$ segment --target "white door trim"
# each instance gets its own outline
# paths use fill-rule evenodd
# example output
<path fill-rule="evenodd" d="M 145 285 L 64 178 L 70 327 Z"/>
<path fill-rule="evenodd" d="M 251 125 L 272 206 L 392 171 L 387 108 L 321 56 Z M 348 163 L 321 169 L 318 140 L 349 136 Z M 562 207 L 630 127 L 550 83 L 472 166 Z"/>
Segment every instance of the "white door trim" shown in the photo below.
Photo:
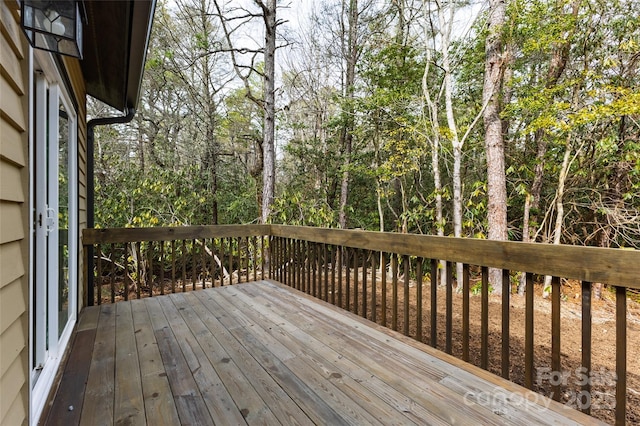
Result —
<path fill-rule="evenodd" d="M 29 142 L 30 198 L 32 207 L 30 211 L 30 232 L 29 326 L 29 423 L 35 425 L 40 417 L 71 336 L 77 317 L 78 265 L 78 179 L 77 116 L 51 54 L 29 48 L 30 72 L 29 109 Z M 61 104 L 68 115 L 67 156 L 68 180 L 68 320 L 63 330 L 59 333 L 59 282 L 59 225 L 58 221 L 59 203 L 59 114 Z M 38 261 L 46 265 L 37 265 Z"/>

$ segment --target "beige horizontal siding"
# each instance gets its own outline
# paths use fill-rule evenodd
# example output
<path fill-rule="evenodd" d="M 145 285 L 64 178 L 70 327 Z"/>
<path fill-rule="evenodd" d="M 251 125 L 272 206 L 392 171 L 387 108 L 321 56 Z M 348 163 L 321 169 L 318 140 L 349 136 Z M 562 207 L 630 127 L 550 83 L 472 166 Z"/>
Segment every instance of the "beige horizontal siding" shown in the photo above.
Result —
<path fill-rule="evenodd" d="M 0 421 L 0 425 L 20 425 L 28 422 L 28 293 L 28 282 L 27 271 L 29 244 L 28 235 L 28 169 L 28 142 L 27 138 L 28 108 L 27 99 L 28 65 L 25 59 L 26 41 L 18 25 L 17 1 L 0 1 L 0 194 Z"/>

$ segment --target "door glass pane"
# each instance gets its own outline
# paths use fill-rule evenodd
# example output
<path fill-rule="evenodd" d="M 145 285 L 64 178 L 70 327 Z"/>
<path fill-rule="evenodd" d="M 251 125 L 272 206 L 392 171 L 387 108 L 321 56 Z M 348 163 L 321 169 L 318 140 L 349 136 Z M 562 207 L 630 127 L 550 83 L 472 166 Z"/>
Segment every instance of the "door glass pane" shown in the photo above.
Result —
<path fill-rule="evenodd" d="M 59 247 L 58 254 L 58 330 L 58 338 L 62 333 L 69 318 L 69 232 L 69 138 L 69 122 L 68 115 L 62 103 L 60 103 L 58 112 L 59 128 L 59 140 L 58 153 L 59 157 L 58 184 L 58 195 L 59 199 L 58 206 L 58 228 L 59 236 L 58 243 Z"/>

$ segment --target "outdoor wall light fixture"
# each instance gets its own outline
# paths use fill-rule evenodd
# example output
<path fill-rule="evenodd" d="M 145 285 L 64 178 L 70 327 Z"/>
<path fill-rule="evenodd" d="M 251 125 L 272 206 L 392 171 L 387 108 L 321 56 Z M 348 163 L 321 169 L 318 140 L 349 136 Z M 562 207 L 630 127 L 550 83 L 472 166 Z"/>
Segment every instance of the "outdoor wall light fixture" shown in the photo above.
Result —
<path fill-rule="evenodd" d="M 75 0 L 21 0 L 21 25 L 32 47 L 82 59 L 83 21 L 83 6 L 81 1 Z"/>

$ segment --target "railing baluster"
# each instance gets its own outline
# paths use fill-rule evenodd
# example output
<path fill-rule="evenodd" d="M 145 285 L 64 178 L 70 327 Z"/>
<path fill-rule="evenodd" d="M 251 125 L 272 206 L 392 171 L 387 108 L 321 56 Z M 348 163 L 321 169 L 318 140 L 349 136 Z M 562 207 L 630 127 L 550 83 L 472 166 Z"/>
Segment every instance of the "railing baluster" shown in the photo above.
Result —
<path fill-rule="evenodd" d="M 338 246 L 338 251 L 337 249 L 336 256 L 338 265 L 337 270 L 338 268 L 338 305 L 340 308 L 344 308 L 343 301 L 343 246 Z"/>
<path fill-rule="evenodd" d="M 430 325 L 430 345 L 435 348 L 437 347 L 437 297 L 438 275 L 438 260 L 434 259 L 431 259 L 431 270 L 430 279 L 431 283 L 430 296 L 430 306 L 430 318 L 431 316 Z"/>
<path fill-rule="evenodd" d="M 288 278 L 287 278 L 289 286 L 294 287 L 294 271 L 295 273 L 294 264 L 294 245 L 292 239 L 288 238 L 287 241 L 287 260 Z"/>
<path fill-rule="evenodd" d="M 311 283 L 310 294 L 315 297 L 317 294 L 317 281 L 316 283 L 317 275 L 317 258 L 316 254 L 317 250 L 317 244 L 314 242 L 310 244 L 310 255 L 311 257 L 309 262 L 311 266 Z"/>
<path fill-rule="evenodd" d="M 270 278 L 278 281 L 276 262 L 277 264 L 277 237 L 269 237 L 269 262 Z"/>
<path fill-rule="evenodd" d="M 511 288 L 510 277 L 510 271 L 504 268 L 502 271 L 502 343 L 501 369 L 502 377 L 509 380 L 510 372 L 510 333 L 509 329 L 510 323 L 510 311 L 509 313 Z"/>
<path fill-rule="evenodd" d="M 153 295 L 153 242 L 149 240 L 148 244 L 148 248 L 147 252 L 149 269 L 147 276 L 148 278 L 149 292 L 149 296 L 152 297 Z"/>
<path fill-rule="evenodd" d="M 251 238 L 251 242 L 253 250 L 252 262 L 253 280 L 253 281 L 257 281 L 257 241 L 256 236 L 252 236 Z"/>
<path fill-rule="evenodd" d="M 331 302 L 334 306 L 336 303 L 336 299 L 335 295 L 336 289 L 336 284 L 335 280 L 336 276 L 336 260 L 337 246 L 330 246 L 332 247 L 331 252 Z"/>
<path fill-rule="evenodd" d="M 211 269 L 209 270 L 209 274 L 211 274 L 211 288 L 215 287 L 216 285 L 216 240 L 215 238 L 211 238 Z"/>
<path fill-rule="evenodd" d="M 171 280 L 171 292 L 175 294 L 176 278 L 176 269 L 175 248 L 175 240 L 171 240 L 171 261 L 172 265 Z"/>
<path fill-rule="evenodd" d="M 197 274 L 196 268 L 197 264 L 197 255 L 196 251 L 197 241 L 196 239 L 192 239 L 191 258 L 191 269 L 192 273 L 191 277 L 192 291 L 196 290 Z"/>
<path fill-rule="evenodd" d="M 182 250 L 181 254 L 182 262 L 182 293 L 186 292 L 186 253 L 187 255 L 186 246 L 186 241 L 184 238 L 182 241 Z"/>
<path fill-rule="evenodd" d="M 373 322 L 377 322 L 377 264 L 379 252 L 375 251 L 371 252 L 371 253 L 371 272 L 372 276 L 371 283 L 371 319 Z"/>
<path fill-rule="evenodd" d="M 387 256 L 386 252 L 382 252 L 381 255 L 381 324 L 386 327 L 387 325 Z"/>
<path fill-rule="evenodd" d="M 306 277 L 306 251 L 305 247 L 306 247 L 305 241 L 297 240 L 298 262 L 298 285 L 297 289 L 303 292 L 305 291 Z"/>
<path fill-rule="evenodd" d="M 403 290 L 404 288 L 403 297 L 403 315 L 404 319 L 403 324 L 403 334 L 409 336 L 409 329 L 410 299 L 410 271 L 409 256 L 404 254 L 403 259 L 403 267 L 404 281 Z"/>
<path fill-rule="evenodd" d="M 202 289 L 206 289 L 206 276 L 209 272 L 210 270 L 207 266 L 207 252 L 206 239 L 202 238 L 201 250 L 202 272 Z"/>
<path fill-rule="evenodd" d="M 296 281 L 296 261 L 297 263 L 296 254 L 296 242 L 293 238 L 289 240 L 290 253 L 289 257 L 290 261 L 290 285 L 295 289 Z"/>
<path fill-rule="evenodd" d="M 304 291 L 308 294 L 311 294 L 312 290 L 312 272 L 311 274 L 312 266 L 311 264 L 312 260 L 312 243 L 308 240 L 305 245 L 306 257 L 306 283 Z"/>
<path fill-rule="evenodd" d="M 393 253 L 391 254 L 392 270 L 392 329 L 397 332 L 398 329 L 398 255 Z"/>
<path fill-rule="evenodd" d="M 368 297 L 367 286 L 367 282 L 368 268 L 367 269 L 368 259 L 370 254 L 370 250 L 363 250 L 362 275 L 362 315 L 364 318 L 368 318 L 367 313 L 367 301 Z"/>
<path fill-rule="evenodd" d="M 534 292 L 533 273 L 526 273 L 525 296 L 525 386 L 529 389 L 533 389 L 534 379 Z"/>
<path fill-rule="evenodd" d="M 581 285 L 582 289 L 582 331 L 581 354 L 581 361 L 582 373 L 589 377 L 591 373 L 591 359 L 592 337 L 592 313 L 591 309 L 592 295 L 592 286 L 591 282 L 583 281 Z M 587 401 L 578 400 L 580 407 L 585 414 L 590 414 L 591 410 L 591 396 Z M 591 380 L 586 380 L 582 387 L 583 395 L 591 395 Z"/>
<path fill-rule="evenodd" d="M 159 244 L 160 244 L 159 265 L 159 270 L 160 270 L 159 274 L 160 294 L 164 296 L 164 245 L 164 241 L 160 241 Z"/>
<path fill-rule="evenodd" d="M 553 374 L 562 374 L 561 363 L 561 356 L 560 352 L 561 342 L 561 329 L 560 325 L 561 317 L 560 307 L 561 301 L 561 282 L 559 277 L 554 276 L 551 283 L 552 287 L 551 294 L 552 309 L 551 358 L 551 367 Z M 557 401 L 561 400 L 561 380 L 554 380 L 552 384 L 552 398 Z"/>
<path fill-rule="evenodd" d="M 351 253 L 352 251 L 350 247 L 346 247 L 345 262 L 346 260 L 345 269 L 346 267 L 345 276 L 345 299 L 346 309 L 350 311 L 352 310 L 350 302 L 351 302 L 351 260 Z"/>
<path fill-rule="evenodd" d="M 462 294 L 462 358 L 465 362 L 469 362 L 469 345 L 470 323 L 470 317 L 469 294 L 470 290 L 469 279 L 469 265 L 465 263 L 463 266 L 462 286 L 463 284 Z"/>
<path fill-rule="evenodd" d="M 481 368 L 488 369 L 488 357 L 489 335 L 489 291 L 488 268 L 484 266 L 481 269 L 482 282 L 481 293 Z"/>
<path fill-rule="evenodd" d="M 233 285 L 233 274 L 234 270 L 233 259 L 233 239 L 234 238 L 231 237 L 227 238 L 228 242 L 229 251 L 228 255 L 229 269 L 228 274 L 229 272 L 229 285 Z"/>
<path fill-rule="evenodd" d="M 422 312 L 423 296 L 422 292 L 423 278 L 423 258 L 418 256 L 416 264 L 416 333 L 415 337 L 418 341 L 422 342 Z"/>
<path fill-rule="evenodd" d="M 242 237 L 242 241 L 244 242 L 244 250 L 243 250 L 245 257 L 245 263 L 244 261 L 245 269 L 245 282 L 249 282 L 250 280 L 250 267 L 249 263 L 250 259 L 249 248 L 249 237 Z"/>
<path fill-rule="evenodd" d="M 260 236 L 259 238 L 260 242 L 260 261 L 261 279 L 265 279 L 265 246 L 265 238 L 269 238 L 264 236 Z"/>
<path fill-rule="evenodd" d="M 446 303 L 445 312 L 445 353 L 452 354 L 452 335 L 453 321 L 452 317 L 453 311 L 452 299 L 453 291 L 453 271 L 454 265 L 450 260 L 445 263 L 446 267 L 446 296 L 445 305 Z"/>
<path fill-rule="evenodd" d="M 296 267 L 297 271 L 296 276 L 296 289 L 300 291 L 304 292 L 306 280 L 306 259 L 305 242 L 301 240 L 296 240 Z"/>
<path fill-rule="evenodd" d="M 111 261 L 110 288 L 111 294 L 111 303 L 115 303 L 115 275 L 116 271 L 115 252 L 115 245 L 116 244 L 112 243 L 110 245 L 110 249 L 109 258 Z"/>
<path fill-rule="evenodd" d="M 276 260 L 276 280 L 282 282 L 282 238 L 277 238 L 275 242 Z"/>
<path fill-rule="evenodd" d="M 137 280 L 136 287 L 137 285 L 136 291 L 136 295 L 137 299 L 141 299 L 141 292 L 142 282 L 141 277 L 142 273 L 141 268 L 142 261 L 141 250 L 141 242 L 135 243 L 136 257 L 137 261 L 136 262 L 136 271 L 137 275 L 136 280 Z"/>
<path fill-rule="evenodd" d="M 627 299 L 625 287 L 616 286 L 616 375 L 617 379 L 616 386 L 616 405 L 615 409 L 616 417 L 616 425 L 624 425 L 626 421 L 626 401 L 627 379 L 627 361 L 626 357 L 627 351 L 627 326 L 626 322 L 627 308 Z"/>
<path fill-rule="evenodd" d="M 324 302 L 329 300 L 328 296 L 329 288 L 328 280 L 329 282 L 329 273 L 328 266 L 329 268 L 328 257 L 328 247 L 326 243 L 323 243 L 323 258 L 324 266 L 323 264 L 324 275 L 323 279 L 324 285 L 324 291 L 323 298 Z"/>
<path fill-rule="evenodd" d="M 287 240 L 284 236 L 280 241 L 281 267 L 281 282 L 283 282 L 286 286 L 287 282 Z"/>
<path fill-rule="evenodd" d="M 353 271 L 354 275 L 353 289 L 353 311 L 357 316 L 359 312 L 359 257 L 360 251 L 357 247 L 353 250 L 354 256 L 353 266 L 354 265 Z"/>
<path fill-rule="evenodd" d="M 242 271 L 244 263 L 243 264 L 242 255 L 242 248 L 243 238 L 241 237 L 233 238 L 233 239 L 236 243 L 237 249 L 237 270 L 238 276 L 237 283 L 242 283 Z"/>
<path fill-rule="evenodd" d="M 101 306 L 102 300 L 102 278 L 103 280 L 102 273 L 102 255 L 101 244 L 96 244 L 97 262 L 97 277 L 96 282 L 97 292 L 96 290 L 97 298 L 97 304 Z"/>
<path fill-rule="evenodd" d="M 127 301 L 129 300 L 129 291 L 130 287 L 129 283 L 128 264 L 128 245 L 129 244 L 125 243 L 122 245 L 123 249 L 123 260 L 124 282 L 124 291 L 123 289 L 124 296 L 124 300 Z"/>
<path fill-rule="evenodd" d="M 281 283 L 286 281 L 286 252 L 285 254 L 286 246 L 286 238 L 282 236 L 279 240 L 279 256 L 280 260 L 279 265 L 280 265 L 279 269 L 280 279 Z"/>

